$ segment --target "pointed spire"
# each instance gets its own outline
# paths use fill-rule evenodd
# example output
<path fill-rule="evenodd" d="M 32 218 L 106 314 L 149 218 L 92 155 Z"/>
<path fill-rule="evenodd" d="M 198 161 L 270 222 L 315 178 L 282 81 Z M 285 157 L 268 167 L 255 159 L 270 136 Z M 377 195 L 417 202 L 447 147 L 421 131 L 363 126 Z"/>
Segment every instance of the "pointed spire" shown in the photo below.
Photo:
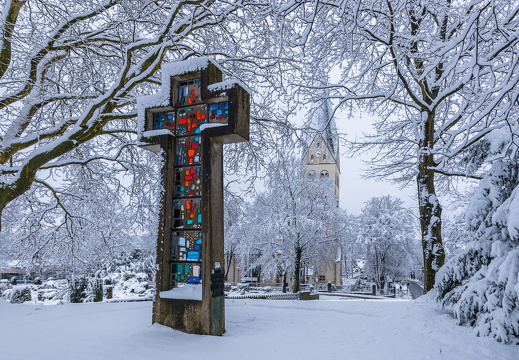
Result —
<path fill-rule="evenodd" d="M 315 113 L 314 128 L 319 132 L 320 132 L 334 158 L 338 161 L 338 157 L 339 143 L 338 134 L 336 124 L 333 115 L 332 106 L 330 101 L 327 96 L 323 96 L 323 98 L 319 101 L 318 106 Z M 326 95 L 329 93 L 326 90 Z"/>

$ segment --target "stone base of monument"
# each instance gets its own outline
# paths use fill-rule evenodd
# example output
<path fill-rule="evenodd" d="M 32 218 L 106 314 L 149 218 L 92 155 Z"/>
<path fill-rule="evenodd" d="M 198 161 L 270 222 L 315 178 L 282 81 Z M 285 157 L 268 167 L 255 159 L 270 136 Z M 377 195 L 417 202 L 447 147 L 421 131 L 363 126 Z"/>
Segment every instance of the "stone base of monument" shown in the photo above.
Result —
<path fill-rule="evenodd" d="M 204 335 L 222 335 L 225 331 L 224 297 L 218 297 L 211 300 L 211 309 L 204 309 L 205 302 L 195 300 L 175 299 L 160 299 L 155 301 L 154 306 L 154 322 L 188 333 Z"/>

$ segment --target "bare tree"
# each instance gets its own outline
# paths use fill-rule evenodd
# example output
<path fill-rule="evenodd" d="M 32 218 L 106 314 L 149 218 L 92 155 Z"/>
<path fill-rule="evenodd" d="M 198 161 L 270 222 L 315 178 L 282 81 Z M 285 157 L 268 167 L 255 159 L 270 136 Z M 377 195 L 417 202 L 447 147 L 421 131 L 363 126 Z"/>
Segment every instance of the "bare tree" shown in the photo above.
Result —
<path fill-rule="evenodd" d="M 0 96 L 0 211 L 32 187 L 53 187 L 53 182 L 42 183 L 41 179 L 70 165 L 85 165 L 97 160 L 115 161 L 124 166 L 133 160 L 134 154 L 128 151 L 128 146 L 135 143 L 136 125 L 135 97 L 144 93 L 155 92 L 160 77 L 159 70 L 163 61 L 181 60 L 199 54 L 221 54 L 234 51 L 233 33 L 226 24 L 237 10 L 244 6 L 245 1 L 201 1 L 105 0 L 82 1 L 68 0 L 8 0 L 3 2 L 3 11 L 0 23 L 0 82 L 2 89 Z M 238 23 L 235 16 L 234 27 Z M 232 44 L 226 47 L 222 43 Z"/>
<path fill-rule="evenodd" d="M 290 12 L 299 13 L 300 27 L 299 38 L 293 37 L 293 43 L 303 45 L 313 74 L 319 65 L 329 69 L 334 65 L 341 65 L 342 78 L 326 88 L 342 107 L 358 104 L 365 110 L 377 114 L 380 120 L 374 124 L 375 133 L 357 146 L 361 149 L 376 149 L 377 153 L 371 164 L 370 176 L 407 183 L 416 178 L 423 252 L 425 290 L 433 288 L 436 271 L 443 265 L 445 256 L 441 236 L 442 207 L 437 196 L 438 180 L 455 176 L 480 178 L 481 174 L 464 167 L 460 159 L 467 149 L 476 143 L 492 130 L 513 125 L 517 118 L 519 42 L 519 4 L 505 0 L 454 2 L 450 0 L 435 1 L 423 0 L 350 0 L 293 2 Z"/>
<path fill-rule="evenodd" d="M 293 292 L 300 291 L 300 276 L 303 266 L 311 266 L 335 260 L 338 246 L 338 233 L 339 229 L 337 199 L 334 194 L 334 185 L 329 179 L 308 176 L 301 161 L 287 155 L 269 166 L 265 183 L 266 191 L 258 195 L 248 211 L 249 217 L 246 221 L 249 226 L 248 236 L 240 246 L 242 254 L 254 254 L 255 258 L 251 265 L 253 267 L 261 266 L 263 277 L 294 276 Z"/>
<path fill-rule="evenodd" d="M 365 270 L 367 275 L 374 278 L 379 288 L 383 288 L 388 278 L 404 278 L 411 272 L 415 261 L 415 257 L 418 253 L 414 247 L 419 245 L 415 242 L 415 225 L 411 211 L 404 208 L 402 200 L 389 196 L 374 197 L 367 201 L 357 222 L 357 237 L 354 243 L 358 246 L 365 261 Z"/>
<path fill-rule="evenodd" d="M 158 172 L 160 168 L 159 158 L 137 148 L 136 96 L 156 92 L 160 84 L 160 67 L 164 62 L 177 61 L 200 55 L 210 55 L 219 59 L 227 68 L 238 72 L 245 81 L 270 70 L 257 67 L 271 52 L 280 54 L 271 28 L 263 19 L 270 16 L 268 2 L 193 0 L 180 1 L 166 0 L 5 0 L 3 4 L 0 32 L 0 204 L 2 239 L 11 255 L 26 262 L 41 261 L 85 263 L 106 256 L 118 249 L 123 237 L 132 233 L 154 233 L 160 183 Z M 259 148 L 256 143 L 247 153 L 249 169 L 257 170 Z M 237 158 L 244 155 L 243 146 L 233 146 L 227 155 Z M 248 22 L 252 13 L 257 21 Z M 264 129 L 259 128 L 259 140 Z M 269 36 L 271 43 L 263 41 Z"/>

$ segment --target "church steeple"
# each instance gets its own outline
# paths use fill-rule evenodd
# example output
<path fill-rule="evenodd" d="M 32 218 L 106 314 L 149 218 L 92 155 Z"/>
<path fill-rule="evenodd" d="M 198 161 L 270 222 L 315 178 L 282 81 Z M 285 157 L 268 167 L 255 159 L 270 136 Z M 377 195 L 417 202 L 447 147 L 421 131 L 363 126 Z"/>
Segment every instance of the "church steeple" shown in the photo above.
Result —
<path fill-rule="evenodd" d="M 338 170 L 340 171 L 339 137 L 335 121 L 333 114 L 332 105 L 328 97 L 328 91 L 323 90 L 323 95 L 321 99 L 315 103 L 315 107 L 310 112 L 310 117 L 306 124 L 309 136 L 307 142 L 308 147 L 307 152 L 313 147 L 317 152 L 309 155 L 307 160 L 306 158 L 307 164 L 311 159 L 312 154 L 315 162 L 317 158 L 320 158 L 320 162 L 336 163 Z M 322 139 L 316 140 L 317 134 Z M 329 152 L 329 154 L 325 154 L 325 152 Z M 329 159 L 330 155 L 333 159 Z"/>

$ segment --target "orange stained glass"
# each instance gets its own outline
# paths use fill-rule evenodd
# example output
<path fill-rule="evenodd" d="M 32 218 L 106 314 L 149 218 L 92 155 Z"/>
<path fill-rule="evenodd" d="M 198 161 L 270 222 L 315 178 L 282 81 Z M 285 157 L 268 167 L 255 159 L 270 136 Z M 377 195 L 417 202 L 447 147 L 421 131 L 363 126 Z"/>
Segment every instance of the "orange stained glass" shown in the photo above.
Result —
<path fill-rule="evenodd" d="M 195 133 L 200 133 L 199 129 L 200 125 L 207 122 L 207 105 L 203 104 L 201 105 L 197 105 L 181 108 L 178 111 L 176 115 L 177 117 L 177 127 L 176 136 L 182 136 L 187 135 Z"/>
<path fill-rule="evenodd" d="M 201 173 L 201 166 L 196 166 L 188 168 L 175 168 L 175 198 L 181 198 L 186 197 L 201 196 L 201 188 L 202 184 Z"/>

